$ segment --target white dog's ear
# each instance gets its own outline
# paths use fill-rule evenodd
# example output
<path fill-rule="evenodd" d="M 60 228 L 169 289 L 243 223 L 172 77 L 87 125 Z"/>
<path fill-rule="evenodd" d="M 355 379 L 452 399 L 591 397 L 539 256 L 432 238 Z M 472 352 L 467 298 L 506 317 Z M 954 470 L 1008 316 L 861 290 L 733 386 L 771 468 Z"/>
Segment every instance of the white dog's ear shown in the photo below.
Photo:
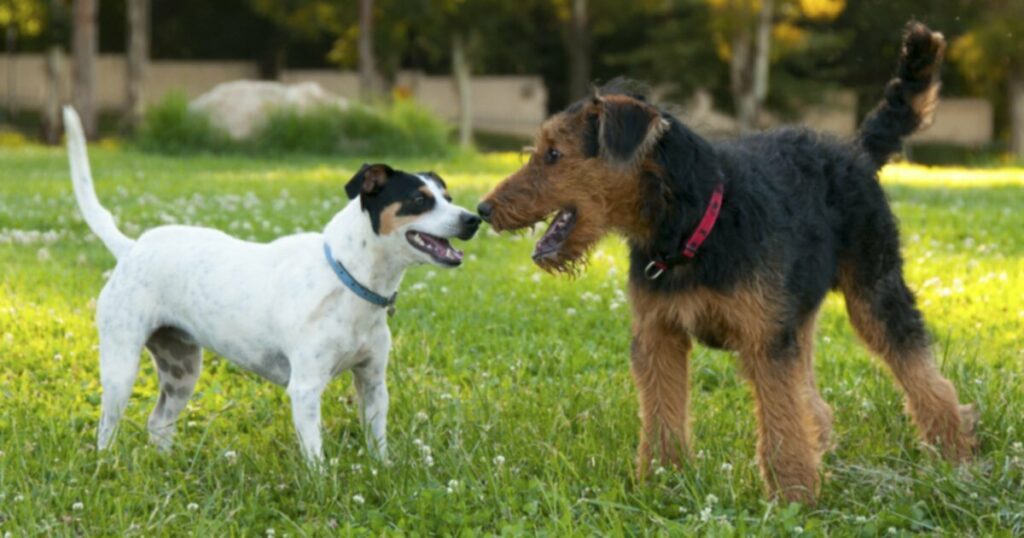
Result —
<path fill-rule="evenodd" d="M 386 164 L 363 164 L 359 171 L 352 177 L 345 187 L 347 196 L 352 199 L 359 195 L 372 196 L 381 190 L 389 177 L 394 174 L 394 170 Z"/>

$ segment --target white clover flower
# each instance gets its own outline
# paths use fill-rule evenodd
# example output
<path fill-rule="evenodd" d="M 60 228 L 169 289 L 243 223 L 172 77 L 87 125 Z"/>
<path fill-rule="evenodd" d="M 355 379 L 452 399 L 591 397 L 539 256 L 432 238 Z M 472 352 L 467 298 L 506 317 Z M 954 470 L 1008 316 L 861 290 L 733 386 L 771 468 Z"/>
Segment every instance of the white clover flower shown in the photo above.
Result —
<path fill-rule="evenodd" d="M 724 462 L 721 466 L 721 470 L 727 473 L 728 473 L 732 472 L 733 468 L 732 464 L 728 462 Z"/>
<path fill-rule="evenodd" d="M 705 499 L 706 503 L 710 506 L 712 506 L 718 503 L 719 499 L 713 494 L 708 494 Z"/>
<path fill-rule="evenodd" d="M 1023 442 L 1018 441 L 1014 442 L 1012 446 L 1012 450 L 1016 452 L 1020 452 L 1024 451 L 1024 444 L 1021 443 Z"/>
<path fill-rule="evenodd" d="M 365 504 L 365 498 L 361 495 L 357 494 L 352 496 L 352 501 L 356 503 L 357 504 L 361 505 Z"/>
<path fill-rule="evenodd" d="M 424 458 L 424 462 L 425 466 L 429 468 L 433 466 L 434 464 L 434 459 L 429 455 Z"/>
<path fill-rule="evenodd" d="M 706 507 L 700 511 L 700 520 L 703 522 L 707 522 L 711 519 L 712 511 L 711 507 Z"/>
<path fill-rule="evenodd" d="M 429 415 L 427 413 L 423 411 L 418 411 L 415 416 L 416 420 L 420 422 L 424 422 L 428 420 L 429 419 Z"/>
<path fill-rule="evenodd" d="M 505 461 L 506 461 L 504 456 L 502 455 L 496 455 L 492 460 L 493 464 L 500 467 L 500 466 L 504 465 Z"/>
<path fill-rule="evenodd" d="M 796 526 L 792 528 L 794 534 L 802 534 L 804 531 L 803 527 L 800 526 Z"/>
<path fill-rule="evenodd" d="M 888 526 L 886 533 L 890 535 L 896 535 L 898 531 L 897 530 L 895 527 L 890 526 L 889 528 Z"/>
<path fill-rule="evenodd" d="M 229 450 L 224 452 L 223 456 L 228 460 L 233 463 L 237 458 L 237 452 L 233 450 Z"/>
<path fill-rule="evenodd" d="M 51 259 L 51 255 L 49 251 L 45 248 L 40 248 L 37 252 L 37 257 L 38 261 L 42 262 L 46 262 Z"/>
<path fill-rule="evenodd" d="M 81 511 L 84 509 L 84 505 L 82 502 L 78 501 L 78 502 L 73 503 L 72 507 L 71 507 L 73 511 Z"/>
<path fill-rule="evenodd" d="M 665 473 L 666 469 L 662 466 L 658 466 L 654 472 L 655 475 L 661 475 Z"/>
<path fill-rule="evenodd" d="M 194 502 L 190 502 L 187 506 L 187 510 L 193 512 L 198 510 L 199 509 L 199 505 L 198 504 Z"/>
<path fill-rule="evenodd" d="M 575 308 L 570 307 L 566 309 L 566 314 L 570 316 L 575 316 L 577 312 Z"/>
<path fill-rule="evenodd" d="M 867 522 L 867 518 L 865 516 L 859 515 L 855 517 L 855 522 L 859 524 L 863 524 Z"/>
<path fill-rule="evenodd" d="M 266 536 L 271 537 L 275 536 L 277 534 L 276 533 L 275 529 L 271 528 L 267 528 L 265 532 Z"/>
<path fill-rule="evenodd" d="M 328 465 L 332 467 L 336 467 L 339 463 L 339 458 L 335 457 L 328 459 Z"/>

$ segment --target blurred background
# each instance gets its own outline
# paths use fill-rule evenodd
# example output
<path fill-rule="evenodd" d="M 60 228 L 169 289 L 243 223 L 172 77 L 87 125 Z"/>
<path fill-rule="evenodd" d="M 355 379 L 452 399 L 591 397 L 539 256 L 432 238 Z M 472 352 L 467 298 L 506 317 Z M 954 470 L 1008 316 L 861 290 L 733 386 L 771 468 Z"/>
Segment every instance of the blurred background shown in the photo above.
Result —
<path fill-rule="evenodd" d="M 23 0 L 0 0 L 0 31 L 4 41 L 0 73 L 0 137 L 8 143 L 27 141 L 60 142 L 59 105 L 71 101 L 81 113 L 91 138 L 117 137 L 160 152 L 274 150 L 333 153 L 394 152 L 396 144 L 418 154 L 457 144 L 485 150 L 518 149 L 547 115 L 588 94 L 592 85 L 622 75 L 647 82 L 653 100 L 674 104 L 679 116 L 705 135 L 715 137 L 797 122 L 847 137 L 879 98 L 895 64 L 902 25 L 914 17 L 949 37 L 942 103 L 934 127 L 915 136 L 907 157 L 926 163 L 1006 164 L 1024 159 L 1024 0 L 1007 0 Z"/>

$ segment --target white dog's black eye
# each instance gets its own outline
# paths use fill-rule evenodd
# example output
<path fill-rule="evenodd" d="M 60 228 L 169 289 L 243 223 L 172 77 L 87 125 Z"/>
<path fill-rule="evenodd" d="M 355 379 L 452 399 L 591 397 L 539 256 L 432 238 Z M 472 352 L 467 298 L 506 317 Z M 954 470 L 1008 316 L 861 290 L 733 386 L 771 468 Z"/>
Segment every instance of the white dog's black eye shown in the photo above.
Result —
<path fill-rule="evenodd" d="M 560 151 L 554 148 L 550 148 L 545 155 L 545 160 L 546 164 L 553 164 L 559 160 L 562 155 Z"/>

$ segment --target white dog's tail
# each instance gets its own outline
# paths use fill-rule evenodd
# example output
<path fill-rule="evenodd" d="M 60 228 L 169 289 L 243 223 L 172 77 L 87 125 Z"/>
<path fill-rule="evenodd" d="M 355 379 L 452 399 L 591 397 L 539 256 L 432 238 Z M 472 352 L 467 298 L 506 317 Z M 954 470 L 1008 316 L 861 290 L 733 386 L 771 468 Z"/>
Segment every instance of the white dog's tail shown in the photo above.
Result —
<path fill-rule="evenodd" d="M 73 188 L 78 205 L 85 221 L 90 228 L 102 241 L 115 258 L 119 258 L 130 249 L 135 242 L 123 234 L 117 227 L 113 217 L 100 203 L 95 192 L 88 159 L 85 137 L 79 116 L 72 106 L 64 106 L 63 115 Z"/>

